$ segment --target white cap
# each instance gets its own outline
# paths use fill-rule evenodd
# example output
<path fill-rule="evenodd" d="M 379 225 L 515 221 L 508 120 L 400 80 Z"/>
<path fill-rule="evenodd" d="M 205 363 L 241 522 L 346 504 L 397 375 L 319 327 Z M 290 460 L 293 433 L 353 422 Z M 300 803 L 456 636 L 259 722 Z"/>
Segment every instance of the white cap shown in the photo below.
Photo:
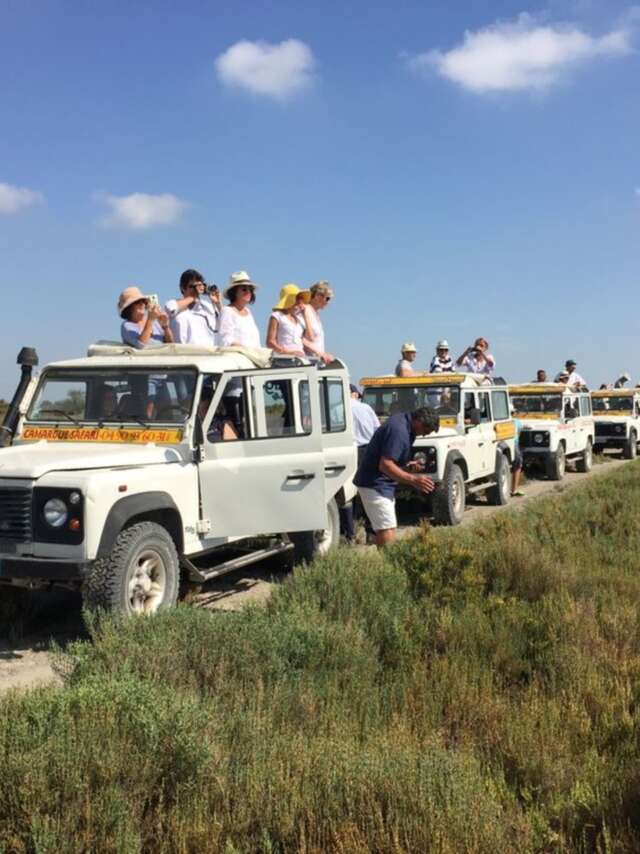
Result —
<path fill-rule="evenodd" d="M 406 342 L 402 345 L 401 350 L 402 353 L 409 352 L 417 352 L 416 345 L 412 342 Z"/>
<path fill-rule="evenodd" d="M 436 346 L 436 349 L 449 349 L 449 345 L 447 340 L 444 339 L 439 341 L 438 342 Z"/>

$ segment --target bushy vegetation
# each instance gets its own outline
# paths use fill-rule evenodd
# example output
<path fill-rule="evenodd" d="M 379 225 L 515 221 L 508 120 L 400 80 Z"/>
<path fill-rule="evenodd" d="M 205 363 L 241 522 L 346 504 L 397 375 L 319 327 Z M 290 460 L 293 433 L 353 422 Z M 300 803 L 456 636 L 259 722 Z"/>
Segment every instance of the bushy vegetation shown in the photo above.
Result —
<path fill-rule="evenodd" d="M 0 706 L 0 851 L 26 851 L 415 852 L 634 852 L 640 848 L 640 464 L 631 464 L 576 488 L 460 530 L 426 529 L 383 555 L 342 550 L 294 573 L 265 606 L 236 613 L 211 613 L 185 606 L 150 620 L 94 622 L 90 641 L 78 641 L 56 659 L 66 685 L 6 697 Z"/>

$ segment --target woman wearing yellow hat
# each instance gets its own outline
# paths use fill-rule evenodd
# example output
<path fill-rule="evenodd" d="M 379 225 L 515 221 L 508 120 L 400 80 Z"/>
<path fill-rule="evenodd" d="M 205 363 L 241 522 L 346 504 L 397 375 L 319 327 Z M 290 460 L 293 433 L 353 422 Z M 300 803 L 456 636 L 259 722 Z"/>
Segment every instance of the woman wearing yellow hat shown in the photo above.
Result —
<path fill-rule="evenodd" d="M 299 356 L 304 356 L 303 338 L 305 334 L 305 326 L 303 316 L 303 306 L 309 303 L 310 297 L 309 291 L 303 291 L 296 284 L 288 283 L 281 288 L 279 301 L 274 307 L 269 319 L 267 334 L 267 347 L 280 354 Z"/>

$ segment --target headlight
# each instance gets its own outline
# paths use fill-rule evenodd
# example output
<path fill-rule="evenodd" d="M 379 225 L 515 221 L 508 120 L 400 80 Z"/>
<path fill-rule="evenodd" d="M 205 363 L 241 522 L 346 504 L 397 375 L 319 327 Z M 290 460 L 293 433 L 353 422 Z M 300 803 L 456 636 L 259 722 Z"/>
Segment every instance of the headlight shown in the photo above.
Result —
<path fill-rule="evenodd" d="M 534 436 L 534 442 L 537 444 L 542 444 L 544 439 L 544 437 L 542 433 L 535 433 Z"/>
<path fill-rule="evenodd" d="M 65 523 L 68 516 L 68 508 L 64 501 L 58 498 L 52 498 L 45 503 L 43 509 L 43 515 L 47 524 L 55 528 L 61 528 Z"/>
<path fill-rule="evenodd" d="M 624 425 L 620 424 L 619 423 L 616 427 L 616 432 L 620 434 L 621 434 L 626 431 Z"/>

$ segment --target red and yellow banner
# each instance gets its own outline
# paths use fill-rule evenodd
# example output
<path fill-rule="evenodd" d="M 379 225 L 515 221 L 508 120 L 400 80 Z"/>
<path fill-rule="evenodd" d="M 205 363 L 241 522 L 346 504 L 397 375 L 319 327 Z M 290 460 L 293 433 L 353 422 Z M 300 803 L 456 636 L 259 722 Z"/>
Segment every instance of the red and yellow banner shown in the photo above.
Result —
<path fill-rule="evenodd" d="M 77 442 L 155 444 L 170 444 L 179 443 L 183 436 L 183 431 L 178 429 L 122 429 L 77 427 L 71 428 L 37 427 L 28 426 L 22 431 L 20 438 L 26 441 Z"/>

